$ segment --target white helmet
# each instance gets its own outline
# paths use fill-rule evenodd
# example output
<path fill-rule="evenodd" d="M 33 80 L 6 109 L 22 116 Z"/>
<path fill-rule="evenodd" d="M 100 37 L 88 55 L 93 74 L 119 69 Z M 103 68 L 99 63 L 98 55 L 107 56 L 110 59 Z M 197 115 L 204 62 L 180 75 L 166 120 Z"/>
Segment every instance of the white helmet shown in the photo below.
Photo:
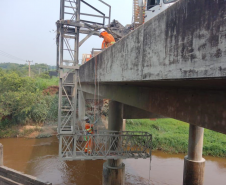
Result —
<path fill-rule="evenodd" d="M 83 119 L 84 121 L 88 119 L 89 119 L 86 115 Z"/>
<path fill-rule="evenodd" d="M 105 31 L 106 31 L 106 30 L 102 28 L 99 30 L 99 34 L 100 34 Z"/>

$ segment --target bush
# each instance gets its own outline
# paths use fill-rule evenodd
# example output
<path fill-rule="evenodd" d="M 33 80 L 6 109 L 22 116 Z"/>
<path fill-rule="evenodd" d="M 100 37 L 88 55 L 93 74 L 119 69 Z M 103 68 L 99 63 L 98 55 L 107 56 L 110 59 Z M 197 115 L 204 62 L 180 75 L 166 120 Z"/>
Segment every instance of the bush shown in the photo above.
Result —
<path fill-rule="evenodd" d="M 49 74 L 45 73 L 43 73 L 38 76 L 41 78 L 46 79 L 50 79 L 50 78 Z"/>
<path fill-rule="evenodd" d="M 50 134 L 46 134 L 42 133 L 44 134 L 40 134 L 36 137 L 37 139 L 41 138 L 45 138 L 52 137 L 52 135 Z"/>
<path fill-rule="evenodd" d="M 58 117 L 58 96 L 56 95 L 54 96 L 49 96 L 49 108 L 47 114 L 46 120 L 51 121 L 56 121 Z"/>
<path fill-rule="evenodd" d="M 57 105 L 58 99 L 54 96 L 45 96 L 42 94 L 42 90 L 50 85 L 58 84 L 58 78 L 46 79 L 38 78 L 34 79 L 27 77 L 21 77 L 16 73 L 12 71 L 6 72 L 0 69 L 0 121 L 5 117 L 9 117 L 11 118 L 10 122 L 14 124 L 21 124 L 25 123 L 30 120 L 32 120 L 35 122 L 43 122 L 48 116 L 48 119 L 52 119 L 56 120 L 57 114 Z M 7 123 L 0 123 L 3 124 L 9 124 Z"/>

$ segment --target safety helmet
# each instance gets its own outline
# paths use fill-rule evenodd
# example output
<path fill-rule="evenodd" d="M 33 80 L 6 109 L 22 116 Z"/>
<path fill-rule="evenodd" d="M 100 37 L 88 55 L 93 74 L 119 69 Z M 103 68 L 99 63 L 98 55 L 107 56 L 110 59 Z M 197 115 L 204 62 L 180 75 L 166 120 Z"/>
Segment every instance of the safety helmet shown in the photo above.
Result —
<path fill-rule="evenodd" d="M 102 28 L 99 30 L 99 34 L 101 34 L 101 33 L 106 31 L 106 30 Z"/>
<path fill-rule="evenodd" d="M 89 119 L 86 115 L 83 120 L 84 120 L 84 121 Z"/>

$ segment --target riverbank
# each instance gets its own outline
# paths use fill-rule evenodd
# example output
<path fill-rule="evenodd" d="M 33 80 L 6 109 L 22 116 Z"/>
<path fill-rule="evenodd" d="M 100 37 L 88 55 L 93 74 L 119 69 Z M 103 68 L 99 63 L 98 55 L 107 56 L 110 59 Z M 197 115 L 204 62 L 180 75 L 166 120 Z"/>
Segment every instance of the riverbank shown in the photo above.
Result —
<path fill-rule="evenodd" d="M 151 133 L 153 137 L 153 150 L 160 150 L 164 152 L 173 153 L 187 153 L 188 146 L 188 142 L 189 124 L 184 122 L 173 119 L 167 118 L 163 118 L 161 119 L 151 120 L 147 119 L 127 120 L 126 126 L 126 130 L 131 131 L 145 131 Z M 209 130 L 205 128 L 204 135 L 203 155 L 206 155 L 220 157 L 226 157 L 226 135 Z"/>
<path fill-rule="evenodd" d="M 151 133 L 153 137 L 152 145 L 154 150 L 159 150 L 165 152 L 174 154 L 175 153 L 187 153 L 188 145 L 189 124 L 177 120 L 166 118 L 161 119 L 151 120 L 147 119 L 127 120 L 126 126 L 126 130 L 131 131 L 145 131 Z M 41 138 L 50 137 L 57 134 L 56 129 L 56 124 L 52 124 L 48 125 L 38 125 L 16 126 L 11 126 L 4 129 L 0 129 L 0 138 L 20 137 L 29 138 Z M 219 133 L 206 129 L 205 128 L 204 134 L 204 138 L 203 155 L 213 156 L 218 157 L 226 157 L 226 135 Z"/>
<path fill-rule="evenodd" d="M 3 129 L 0 129 L 0 138 L 47 138 L 57 134 L 57 126 L 55 125 L 43 125 L 39 124 L 41 125 L 28 125 L 24 126 L 12 125 Z"/>

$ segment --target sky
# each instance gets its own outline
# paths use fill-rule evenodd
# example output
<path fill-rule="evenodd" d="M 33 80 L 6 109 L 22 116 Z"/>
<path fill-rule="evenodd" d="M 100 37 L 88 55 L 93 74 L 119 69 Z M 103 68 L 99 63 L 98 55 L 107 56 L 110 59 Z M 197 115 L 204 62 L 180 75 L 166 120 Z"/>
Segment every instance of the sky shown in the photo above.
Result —
<path fill-rule="evenodd" d="M 35 63 L 44 63 L 50 65 L 56 65 L 56 46 L 55 33 L 56 27 L 55 22 L 59 19 L 60 5 L 60 0 L 0 0 L 0 63 L 9 62 L 14 63 L 25 64 L 27 60 L 31 60 Z M 124 25 L 131 23 L 132 17 L 132 4 L 133 0 L 103 0 L 111 6 L 111 20 L 115 19 Z M 93 36 L 80 47 L 79 55 L 79 59 L 81 59 L 83 53 L 91 53 L 92 48 L 101 48 L 102 39 L 96 36 Z M 97 0 L 86 0 L 86 1 L 102 11 L 107 14 L 108 8 L 104 6 Z M 81 4 L 81 13 L 93 13 L 86 5 Z M 80 39 L 84 38 L 85 35 L 80 34 Z M 11 55 L 9 59 L 4 52 Z M 92 20 L 88 17 L 81 17 L 87 19 Z M 97 17 L 96 21 L 98 21 Z"/>

